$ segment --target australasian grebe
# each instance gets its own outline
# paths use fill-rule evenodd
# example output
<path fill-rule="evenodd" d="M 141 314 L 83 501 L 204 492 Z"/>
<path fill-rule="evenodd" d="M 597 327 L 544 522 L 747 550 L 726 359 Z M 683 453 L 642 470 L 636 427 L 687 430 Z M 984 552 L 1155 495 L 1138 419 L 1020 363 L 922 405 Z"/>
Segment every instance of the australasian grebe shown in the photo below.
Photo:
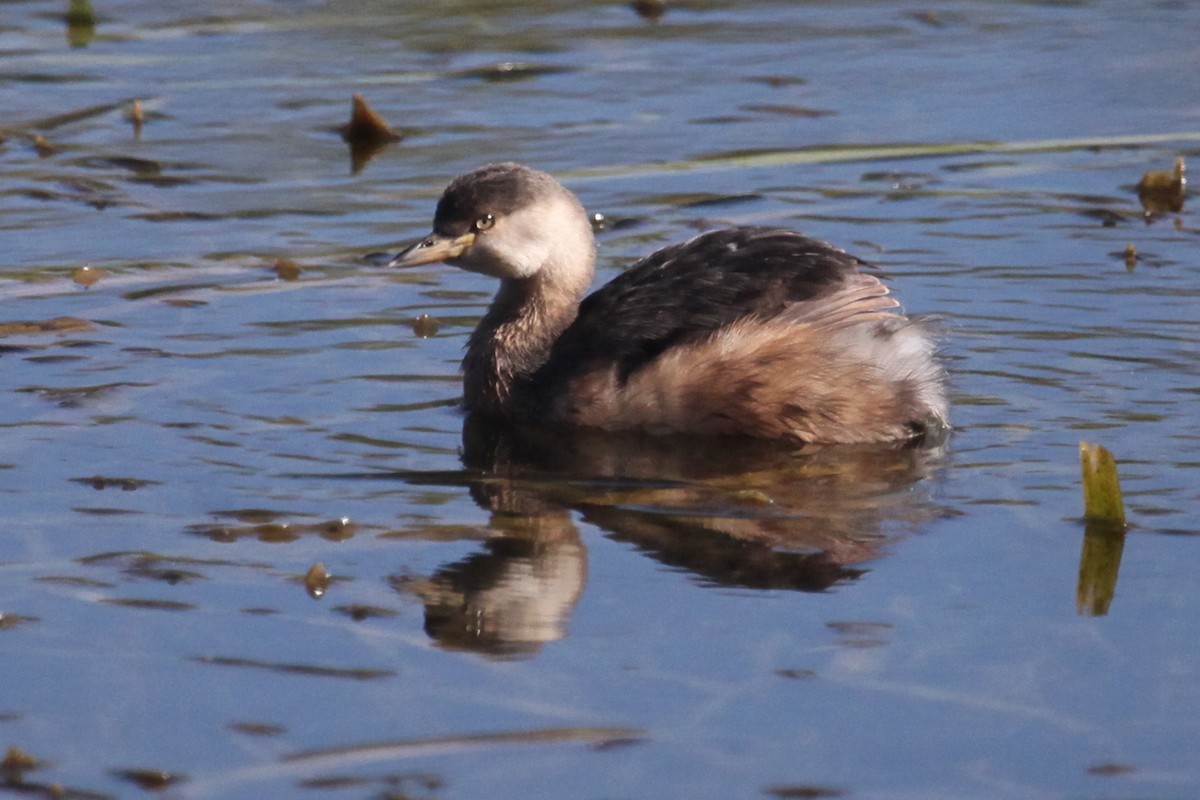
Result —
<path fill-rule="evenodd" d="M 550 175 L 512 162 L 486 166 L 454 179 L 437 204 L 432 233 L 395 257 L 393 267 L 442 262 L 500 279 L 498 294 L 468 341 L 463 365 L 466 410 L 501 418 L 656 432 L 728 434 L 805 442 L 873 442 L 910 439 L 946 425 L 947 402 L 933 342 L 921 324 L 900 313 L 886 286 L 857 257 L 793 231 L 756 227 L 715 230 L 653 253 L 580 302 L 592 280 L 596 249 L 591 224 L 579 200 Z"/>

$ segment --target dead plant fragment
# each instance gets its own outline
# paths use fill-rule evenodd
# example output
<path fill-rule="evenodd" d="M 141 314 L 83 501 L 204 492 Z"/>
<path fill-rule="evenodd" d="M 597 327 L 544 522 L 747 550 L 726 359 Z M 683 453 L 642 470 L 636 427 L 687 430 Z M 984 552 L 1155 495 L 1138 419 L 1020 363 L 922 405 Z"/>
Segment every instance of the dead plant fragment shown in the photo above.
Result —
<path fill-rule="evenodd" d="M 361 94 L 354 94 L 352 100 L 352 112 L 349 122 L 339 128 L 340 135 L 351 146 L 352 172 L 356 174 L 379 152 L 389 144 L 401 140 L 401 136 L 393 131 L 383 118 L 369 106 Z"/>
<path fill-rule="evenodd" d="M 185 775 L 157 769 L 119 769 L 111 771 L 114 776 L 132 783 L 144 790 L 158 792 L 163 791 L 176 784 L 188 780 Z"/>
<path fill-rule="evenodd" d="M 309 569 L 304 578 L 304 582 L 307 593 L 314 599 L 320 599 L 326 592 L 330 584 L 331 576 L 322 563 L 316 563 Z"/>
<path fill-rule="evenodd" d="M 436 334 L 440 326 L 438 319 L 428 314 L 420 314 L 412 322 L 412 327 L 414 334 L 423 339 L 428 338 Z"/>
<path fill-rule="evenodd" d="M 1176 213 L 1182 210 L 1186 193 L 1186 170 L 1184 157 L 1177 157 L 1173 169 L 1166 171 L 1147 171 L 1137 185 L 1138 196 L 1146 215 L 1168 212 Z"/>
<path fill-rule="evenodd" d="M 9 746 L 6 751 L 4 758 L 0 762 L 0 774 L 10 783 L 20 782 L 24 772 L 36 770 L 44 766 L 43 762 L 20 748 L 15 746 Z"/>
<path fill-rule="evenodd" d="M 1123 252 L 1123 256 L 1125 264 L 1128 270 L 1133 270 L 1137 264 L 1138 258 L 1138 254 L 1136 248 L 1133 244 L 1127 244 Z"/>
<path fill-rule="evenodd" d="M 58 151 L 58 147 L 52 144 L 40 134 L 34 137 L 33 144 L 39 158 L 46 158 L 55 155 Z"/>
<path fill-rule="evenodd" d="M 300 278 L 302 269 L 294 260 L 283 258 L 275 260 L 270 269 L 280 280 L 289 281 L 294 281 Z"/>
<path fill-rule="evenodd" d="M 650 21 L 658 21 L 666 12 L 667 8 L 666 3 L 661 0 L 633 0 L 632 7 L 639 16 Z"/>
<path fill-rule="evenodd" d="M 72 281 L 78 285 L 88 288 L 96 284 L 99 280 L 105 276 L 105 271 L 86 265 L 72 271 L 71 276 Z"/>

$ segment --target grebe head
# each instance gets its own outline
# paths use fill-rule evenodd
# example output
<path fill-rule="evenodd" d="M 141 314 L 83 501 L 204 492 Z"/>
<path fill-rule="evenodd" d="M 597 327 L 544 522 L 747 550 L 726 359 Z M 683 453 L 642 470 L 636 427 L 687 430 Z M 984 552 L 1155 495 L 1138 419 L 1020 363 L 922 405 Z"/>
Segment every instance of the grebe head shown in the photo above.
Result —
<path fill-rule="evenodd" d="M 456 178 L 446 189 L 437 205 L 432 233 L 395 257 L 390 266 L 412 266 L 442 261 L 467 270 L 502 279 L 523 280 L 537 276 L 573 283 L 590 281 L 595 252 L 594 238 L 585 211 L 575 196 L 549 174 L 514 163 L 491 164 Z"/>

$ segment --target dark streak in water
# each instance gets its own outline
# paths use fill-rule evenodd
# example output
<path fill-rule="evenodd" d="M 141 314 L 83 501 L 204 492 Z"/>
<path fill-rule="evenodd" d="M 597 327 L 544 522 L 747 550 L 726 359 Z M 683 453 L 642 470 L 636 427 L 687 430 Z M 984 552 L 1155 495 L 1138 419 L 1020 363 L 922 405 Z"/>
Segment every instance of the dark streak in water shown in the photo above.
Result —
<path fill-rule="evenodd" d="M 252 736 L 276 736 L 284 733 L 288 730 L 283 726 L 262 722 L 232 722 L 227 726 L 230 730 Z"/>
<path fill-rule="evenodd" d="M 121 296 L 127 300 L 139 300 L 168 294 L 216 288 L 217 284 L 211 283 L 180 283 L 152 287 L 125 293 Z"/>
<path fill-rule="evenodd" d="M 271 662 L 245 658 L 217 656 L 193 656 L 188 659 L 197 663 L 258 669 L 287 674 L 296 674 L 320 677 L 345 678 L 355 680 L 371 680 L 396 676 L 395 671 L 364 668 L 339 668 L 293 663 Z"/>
<path fill-rule="evenodd" d="M 164 770 L 135 768 L 137 769 L 118 769 L 111 771 L 114 776 L 135 784 L 140 788 L 147 791 L 162 791 L 173 785 L 187 780 L 187 776 L 180 773 L 174 773 Z"/>
<path fill-rule="evenodd" d="M 193 604 L 175 601 L 160 600 L 139 598 L 102 598 L 101 602 L 112 605 L 134 608 L 154 610 L 177 611 L 187 611 L 194 610 L 198 607 Z"/>
<path fill-rule="evenodd" d="M 148 159 L 125 156 L 93 156 L 75 160 L 78 166 L 86 168 L 100 168 L 111 167 L 125 170 L 140 176 L 155 175 L 160 174 L 163 168 L 161 163 Z"/>
<path fill-rule="evenodd" d="M 53 129 L 84 120 L 105 115 L 124 106 L 127 101 L 118 101 L 120 102 L 89 106 L 73 111 L 47 117 L 31 122 L 28 127 L 44 131 Z M 83 80 L 95 80 L 90 76 L 85 76 Z"/>
<path fill-rule="evenodd" d="M 483 473 L 473 470 L 381 470 L 372 472 L 318 473 L 284 473 L 277 476 L 285 479 L 356 480 L 376 480 L 408 483 L 413 485 L 432 486 L 469 486 L 485 477 Z"/>
<path fill-rule="evenodd" d="M 176 565 L 230 567 L 261 569 L 269 568 L 270 565 L 259 562 L 243 562 L 218 559 L 197 558 L 181 556 L 163 556 L 150 551 L 110 551 L 76 559 L 77 563 L 84 565 L 105 564 L 113 562 L 126 564 L 126 571 L 138 575 L 138 571 L 164 564 Z"/>
<path fill-rule="evenodd" d="M 111 588 L 115 586 L 113 583 L 75 576 L 63 575 L 48 575 L 34 578 L 35 581 L 43 583 L 69 586 L 73 586 L 89 588 Z"/>
<path fill-rule="evenodd" d="M 817 785 L 798 784 L 792 785 L 769 786 L 763 789 L 762 793 L 782 800 L 794 798 L 802 798 L 806 800 L 816 800 L 824 798 L 838 798 L 847 795 L 846 791 L 841 788 Z"/>
<path fill-rule="evenodd" d="M 376 617 L 390 617 L 395 616 L 399 613 L 392 609 L 382 607 L 363 604 L 352 604 L 348 605 L 336 606 L 332 610 L 348 617 L 357 622 Z"/>
<path fill-rule="evenodd" d="M 805 118 L 812 118 L 835 115 L 837 112 L 825 109 L 818 109 L 785 104 L 769 104 L 744 104 L 739 106 L 740 110 L 751 112 Z"/>
<path fill-rule="evenodd" d="M 131 509 L 125 509 L 110 507 L 72 507 L 72 511 L 76 513 L 85 514 L 96 516 L 116 516 L 141 514 L 142 512 Z"/>
<path fill-rule="evenodd" d="M 151 222 L 209 221 L 214 221 L 222 219 L 227 215 L 200 212 L 178 211 L 161 211 L 157 212 L 149 212 L 131 215 L 134 219 L 140 219 Z"/>
<path fill-rule="evenodd" d="M 490 82 L 523 80 L 572 72 L 572 68 L 563 66 L 531 63 L 527 62 L 510 61 L 486 66 L 467 69 L 452 74 L 451 77 L 462 79 L 479 79 Z"/>
<path fill-rule="evenodd" d="M 144 388 L 153 386 L 153 384 L 138 382 L 113 382 L 113 383 L 74 387 L 57 387 L 35 386 L 24 387 L 14 390 L 23 393 L 31 393 L 36 394 L 62 408 L 75 408 L 81 406 L 86 401 L 112 393 L 115 389 L 128 388 Z"/>
<path fill-rule="evenodd" d="M 721 207 L 758 201 L 763 199 L 763 195 L 756 193 L 744 193 L 733 195 L 713 195 L 690 200 L 680 205 L 685 208 L 698 208 Z"/>

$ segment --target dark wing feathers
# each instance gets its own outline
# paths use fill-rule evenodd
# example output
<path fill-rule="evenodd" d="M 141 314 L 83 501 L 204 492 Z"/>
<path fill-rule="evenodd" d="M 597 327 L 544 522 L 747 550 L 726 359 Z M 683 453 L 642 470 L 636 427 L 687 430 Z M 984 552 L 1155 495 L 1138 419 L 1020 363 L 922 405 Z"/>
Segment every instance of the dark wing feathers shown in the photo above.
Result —
<path fill-rule="evenodd" d="M 584 300 L 574 323 L 561 335 L 536 381 L 555 382 L 586 371 L 601 360 L 616 363 L 622 380 L 669 348 L 702 337 L 749 315 L 767 319 L 795 304 L 835 292 L 853 274 L 870 267 L 853 256 L 824 243 L 787 230 L 747 227 L 713 231 L 653 253 Z"/>

